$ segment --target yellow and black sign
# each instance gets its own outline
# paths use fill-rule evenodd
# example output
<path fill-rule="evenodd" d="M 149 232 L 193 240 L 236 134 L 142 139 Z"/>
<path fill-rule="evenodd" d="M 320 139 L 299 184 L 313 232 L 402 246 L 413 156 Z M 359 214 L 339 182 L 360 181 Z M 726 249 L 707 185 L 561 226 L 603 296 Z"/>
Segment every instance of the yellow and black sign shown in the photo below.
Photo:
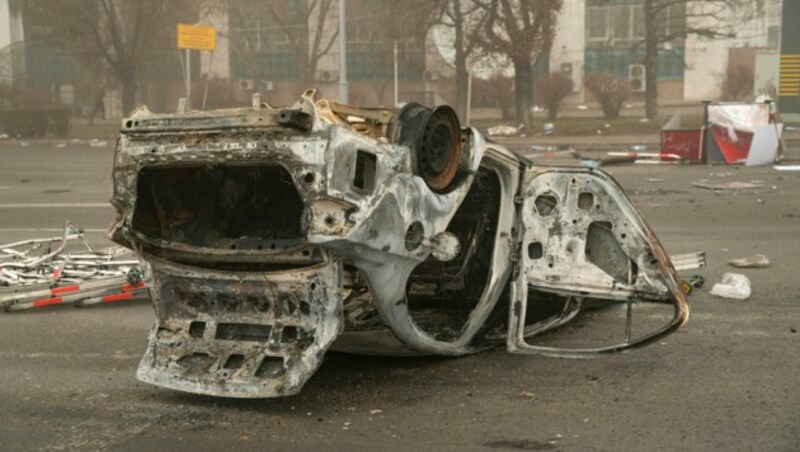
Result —
<path fill-rule="evenodd" d="M 795 97 L 800 96 L 800 54 L 782 54 L 780 60 L 780 81 L 779 92 L 782 97 Z"/>
<path fill-rule="evenodd" d="M 216 32 L 215 28 L 211 26 L 207 26 L 183 24 L 177 24 L 177 45 L 179 49 L 202 50 L 206 50 L 211 51 L 215 50 L 216 44 Z"/>

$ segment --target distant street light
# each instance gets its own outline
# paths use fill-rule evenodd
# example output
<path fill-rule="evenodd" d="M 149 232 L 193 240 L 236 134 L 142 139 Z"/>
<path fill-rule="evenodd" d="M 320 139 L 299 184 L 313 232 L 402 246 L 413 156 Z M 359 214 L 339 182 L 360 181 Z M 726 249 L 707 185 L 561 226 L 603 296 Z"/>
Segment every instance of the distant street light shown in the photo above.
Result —
<path fill-rule="evenodd" d="M 341 103 L 349 103 L 349 89 L 347 80 L 346 31 L 346 0 L 339 0 L 338 3 L 339 9 L 338 13 L 339 21 L 339 37 L 340 67 L 339 71 L 340 75 L 339 88 L 339 99 Z"/>

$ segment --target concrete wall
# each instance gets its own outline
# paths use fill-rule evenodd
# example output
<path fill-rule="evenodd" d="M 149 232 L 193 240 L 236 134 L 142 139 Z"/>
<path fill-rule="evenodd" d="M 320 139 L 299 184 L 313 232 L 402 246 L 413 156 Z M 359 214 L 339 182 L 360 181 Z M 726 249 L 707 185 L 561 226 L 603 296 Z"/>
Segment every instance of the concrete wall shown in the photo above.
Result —
<path fill-rule="evenodd" d="M 583 87 L 584 65 L 584 59 L 586 44 L 586 13 L 585 0 L 565 0 L 558 19 L 558 27 L 550 55 L 550 72 L 562 70 L 562 65 L 568 64 L 572 66 L 572 78 L 575 85 L 576 94 L 570 97 L 567 101 L 582 102 L 585 97 L 585 91 Z"/>
<path fill-rule="evenodd" d="M 712 18 L 694 19 L 694 25 L 700 27 L 718 27 L 723 31 L 733 31 L 737 36 L 730 38 L 712 39 L 691 35 L 686 39 L 686 63 L 684 91 L 684 99 L 693 100 L 716 99 L 720 92 L 719 88 L 729 63 L 729 49 L 754 47 L 761 48 L 768 47 L 770 27 L 780 26 L 781 0 L 766 0 L 763 9 L 745 9 L 737 11 L 730 10 L 723 23 L 719 25 Z M 693 8 L 702 7 L 702 2 L 694 2 Z M 751 6 L 755 8 L 757 2 L 753 1 Z"/>

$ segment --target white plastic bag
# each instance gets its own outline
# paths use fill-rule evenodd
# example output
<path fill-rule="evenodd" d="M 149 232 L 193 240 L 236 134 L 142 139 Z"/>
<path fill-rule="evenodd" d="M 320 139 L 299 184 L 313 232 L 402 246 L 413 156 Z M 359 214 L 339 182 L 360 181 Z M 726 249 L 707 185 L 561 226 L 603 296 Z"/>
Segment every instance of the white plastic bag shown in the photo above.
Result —
<path fill-rule="evenodd" d="M 714 285 L 710 292 L 713 295 L 725 298 L 739 299 L 743 300 L 748 298 L 751 294 L 751 288 L 750 281 L 745 275 L 733 273 L 725 273 L 722 278 L 722 282 Z"/>

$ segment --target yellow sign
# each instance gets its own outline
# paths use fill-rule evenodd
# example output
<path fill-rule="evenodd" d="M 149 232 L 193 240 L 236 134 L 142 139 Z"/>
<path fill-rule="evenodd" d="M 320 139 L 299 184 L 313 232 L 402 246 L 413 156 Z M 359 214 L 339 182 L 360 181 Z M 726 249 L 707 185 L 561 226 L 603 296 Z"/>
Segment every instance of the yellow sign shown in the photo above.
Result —
<path fill-rule="evenodd" d="M 177 24 L 177 45 L 179 49 L 203 50 L 207 50 L 211 51 L 215 50 L 216 44 L 216 29 L 212 26 L 206 26 L 183 24 Z"/>

